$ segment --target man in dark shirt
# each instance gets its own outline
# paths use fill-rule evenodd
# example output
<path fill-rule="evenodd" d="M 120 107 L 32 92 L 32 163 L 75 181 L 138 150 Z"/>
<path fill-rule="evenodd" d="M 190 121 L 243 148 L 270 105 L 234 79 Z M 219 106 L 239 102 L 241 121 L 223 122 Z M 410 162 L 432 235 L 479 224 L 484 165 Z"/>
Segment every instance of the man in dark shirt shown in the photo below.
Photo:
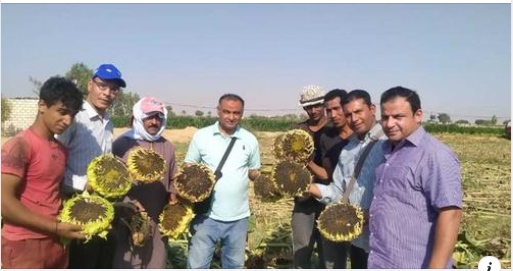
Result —
<path fill-rule="evenodd" d="M 320 269 L 325 267 L 320 234 L 316 227 L 316 221 L 320 213 L 324 208 L 324 204 L 320 203 L 312 197 L 295 197 L 292 218 L 293 249 L 294 253 L 294 268 L 311 268 L 311 258 L 315 243 L 317 243 L 319 257 Z M 325 115 L 324 106 L 324 91 L 318 86 L 310 85 L 304 87 L 300 97 L 299 105 L 302 106 L 308 115 L 308 120 L 297 124 L 295 128 L 303 129 L 309 133 L 314 138 L 314 153 L 312 156 L 313 164 L 322 165 L 322 155 L 319 144 L 322 130 L 328 121 Z M 314 181 L 322 181 L 315 178 Z"/>
<path fill-rule="evenodd" d="M 353 132 L 347 123 L 342 106 L 342 101 L 347 94 L 346 90 L 334 89 L 327 93 L 324 97 L 324 103 L 327 115 L 332 124 L 323 127 L 319 142 L 319 149 L 323 156 L 321 164 L 317 165 L 314 161 L 310 161 L 308 166 L 312 173 L 325 184 L 329 184 L 332 180 L 332 175 L 339 158 L 342 149 L 348 142 L 348 138 Z M 348 243 L 340 243 L 332 242 L 322 237 L 322 245 L 325 263 L 325 267 L 329 269 L 333 268 L 338 269 L 346 268 L 347 252 Z"/>

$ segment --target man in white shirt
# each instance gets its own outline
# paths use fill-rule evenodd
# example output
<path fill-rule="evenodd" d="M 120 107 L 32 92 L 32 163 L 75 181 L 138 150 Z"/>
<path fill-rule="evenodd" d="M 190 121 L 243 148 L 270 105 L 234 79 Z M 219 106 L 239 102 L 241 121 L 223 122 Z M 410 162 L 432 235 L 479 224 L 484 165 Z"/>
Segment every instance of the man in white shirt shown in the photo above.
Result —
<path fill-rule="evenodd" d="M 69 197 L 75 193 L 80 193 L 86 189 L 87 183 L 86 173 L 89 162 L 99 155 L 112 152 L 113 134 L 113 125 L 110 116 L 106 111 L 115 100 L 118 94 L 127 85 L 121 76 L 121 72 L 112 64 L 102 64 L 95 71 L 88 84 L 88 94 L 81 110 L 75 117 L 74 121 L 68 129 L 57 137 L 67 148 L 69 152 L 66 168 L 65 180 L 60 190 Z M 70 248 L 70 268 L 110 268 L 112 261 L 112 251 L 110 244 L 98 238 L 93 238 L 88 244 L 72 242 Z"/>

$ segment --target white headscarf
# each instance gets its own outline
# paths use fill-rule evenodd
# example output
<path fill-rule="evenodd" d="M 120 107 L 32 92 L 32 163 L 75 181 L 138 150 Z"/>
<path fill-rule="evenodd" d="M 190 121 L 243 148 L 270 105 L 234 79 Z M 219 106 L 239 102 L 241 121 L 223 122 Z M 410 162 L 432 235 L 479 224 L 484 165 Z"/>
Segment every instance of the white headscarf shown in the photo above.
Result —
<path fill-rule="evenodd" d="M 149 134 L 145 129 L 143 123 L 143 119 L 157 114 L 157 112 L 149 112 L 149 114 L 145 114 L 141 109 L 142 103 L 145 99 L 150 99 L 153 97 L 144 97 L 136 103 L 133 107 L 133 115 L 134 119 L 132 125 L 132 129 L 128 131 L 124 134 L 122 136 L 128 137 L 137 140 L 143 140 L 152 142 L 158 140 L 161 136 L 165 129 L 167 120 L 167 115 L 168 113 L 166 108 L 162 104 L 164 118 L 162 120 L 162 124 L 157 134 L 153 135 Z"/>

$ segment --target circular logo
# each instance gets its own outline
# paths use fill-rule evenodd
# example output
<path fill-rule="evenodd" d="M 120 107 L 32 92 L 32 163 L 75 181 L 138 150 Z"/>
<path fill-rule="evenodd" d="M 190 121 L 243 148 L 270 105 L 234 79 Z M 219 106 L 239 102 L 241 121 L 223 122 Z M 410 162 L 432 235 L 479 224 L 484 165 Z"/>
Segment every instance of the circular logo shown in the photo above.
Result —
<path fill-rule="evenodd" d="M 487 256 L 485 257 L 484 257 L 479 261 L 478 268 L 479 271 L 499 271 L 501 270 L 501 266 L 500 261 L 495 257 L 491 256 Z"/>

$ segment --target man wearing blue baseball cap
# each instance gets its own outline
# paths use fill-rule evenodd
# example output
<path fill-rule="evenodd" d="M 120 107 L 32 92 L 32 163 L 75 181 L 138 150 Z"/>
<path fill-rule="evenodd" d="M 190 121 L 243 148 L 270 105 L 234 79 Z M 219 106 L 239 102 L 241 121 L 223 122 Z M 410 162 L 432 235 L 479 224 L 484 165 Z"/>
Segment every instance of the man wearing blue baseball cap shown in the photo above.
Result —
<path fill-rule="evenodd" d="M 69 152 L 64 181 L 61 188 L 62 193 L 66 196 L 71 196 L 76 193 L 81 193 L 88 188 L 86 175 L 87 167 L 91 160 L 100 155 L 112 152 L 113 134 L 113 124 L 109 115 L 106 111 L 115 100 L 122 88 L 126 87 L 126 83 L 122 77 L 121 73 L 113 64 L 102 64 L 95 71 L 88 83 L 88 94 L 81 110 L 75 117 L 74 121 L 67 130 L 56 138 L 66 146 Z M 69 268 L 111 268 L 114 244 L 110 241 L 106 241 L 96 236 L 86 244 L 82 242 L 71 242 Z"/>

